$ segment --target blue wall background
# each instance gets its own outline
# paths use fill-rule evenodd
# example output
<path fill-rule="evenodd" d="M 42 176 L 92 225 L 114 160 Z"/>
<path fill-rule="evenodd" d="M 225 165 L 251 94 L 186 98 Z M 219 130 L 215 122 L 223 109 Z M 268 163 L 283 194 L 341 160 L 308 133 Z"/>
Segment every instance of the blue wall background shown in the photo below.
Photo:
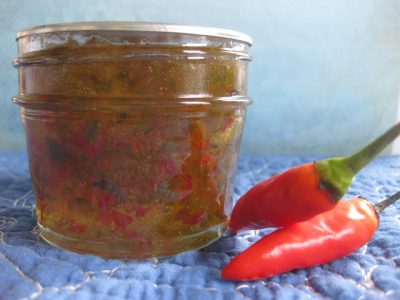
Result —
<path fill-rule="evenodd" d="M 17 52 L 15 40 L 15 33 L 24 28 L 40 24 L 79 21 L 102 20 L 153 21 L 220 27 L 242 31 L 252 36 L 254 43 L 252 50 L 254 58 L 250 70 L 249 92 L 255 102 L 249 109 L 242 148 L 242 152 L 250 153 L 339 155 L 351 152 L 383 131 L 397 120 L 400 74 L 400 0 L 337 0 L 333 1 L 313 0 L 204 0 L 199 1 L 181 0 L 160 1 L 150 0 L 35 0 L 0 0 L 0 109 L 0 149 L 24 149 L 24 137 L 16 106 L 10 103 L 10 98 L 17 93 L 17 73 L 10 64 Z"/>

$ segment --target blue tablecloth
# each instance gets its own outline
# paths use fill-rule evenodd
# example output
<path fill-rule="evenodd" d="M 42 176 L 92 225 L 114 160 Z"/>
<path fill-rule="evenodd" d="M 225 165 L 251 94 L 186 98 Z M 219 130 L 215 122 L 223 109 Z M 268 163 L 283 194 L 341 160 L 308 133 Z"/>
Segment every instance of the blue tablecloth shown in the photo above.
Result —
<path fill-rule="evenodd" d="M 38 234 L 34 210 L 34 201 L 25 153 L 2 153 L 0 155 L 0 299 L 203 299 L 341 299 L 400 299 L 400 202 L 385 210 L 381 217 L 379 230 L 369 244 L 351 255 L 321 266 L 290 272 L 267 280 L 239 283 L 221 280 L 219 276 L 221 268 L 229 262 L 232 257 L 261 237 L 266 231 L 250 231 L 236 236 L 226 235 L 217 242 L 203 250 L 187 252 L 167 259 L 142 261 L 108 260 L 89 255 L 81 255 L 55 248 L 45 243 Z M 348 197 L 360 194 L 376 202 L 400 189 L 400 157 L 384 157 L 378 159 L 361 172 L 351 187 Z M 301 157 L 241 156 L 235 191 L 235 199 L 258 181 L 297 164 L 311 161 L 314 157 Z"/>

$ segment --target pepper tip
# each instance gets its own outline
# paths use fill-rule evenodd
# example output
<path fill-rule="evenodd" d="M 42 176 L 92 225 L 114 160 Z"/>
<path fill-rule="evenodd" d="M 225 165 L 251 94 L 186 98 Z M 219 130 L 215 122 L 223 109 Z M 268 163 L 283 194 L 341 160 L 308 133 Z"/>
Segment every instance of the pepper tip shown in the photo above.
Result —
<path fill-rule="evenodd" d="M 239 281 L 240 279 L 236 277 L 234 273 L 229 271 L 229 265 L 231 264 L 229 264 L 221 271 L 220 275 L 223 280 L 226 280 Z"/>

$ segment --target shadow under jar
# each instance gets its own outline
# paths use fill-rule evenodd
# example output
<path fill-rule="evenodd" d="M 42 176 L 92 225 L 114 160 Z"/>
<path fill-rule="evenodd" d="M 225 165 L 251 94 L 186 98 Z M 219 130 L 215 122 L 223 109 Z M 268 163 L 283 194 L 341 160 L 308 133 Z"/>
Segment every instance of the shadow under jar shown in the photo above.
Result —
<path fill-rule="evenodd" d="M 119 22 L 92 22 L 49 25 L 31 28 L 18 33 L 19 57 L 13 62 L 19 71 L 19 95 L 12 100 L 19 105 L 26 132 L 30 169 L 36 201 L 37 217 L 41 235 L 52 244 L 73 251 L 117 258 L 140 258 L 166 256 L 205 246 L 219 238 L 225 229 L 232 207 L 233 184 L 246 107 L 251 102 L 247 95 L 247 67 L 251 58 L 248 52 L 251 41 L 248 36 L 233 31 L 209 28 L 153 23 Z"/>

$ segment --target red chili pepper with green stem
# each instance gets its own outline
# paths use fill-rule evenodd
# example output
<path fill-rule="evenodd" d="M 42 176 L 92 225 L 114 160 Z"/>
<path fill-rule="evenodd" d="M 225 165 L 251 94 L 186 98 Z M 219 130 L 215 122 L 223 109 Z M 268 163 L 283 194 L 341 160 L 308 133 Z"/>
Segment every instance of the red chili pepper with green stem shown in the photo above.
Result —
<path fill-rule="evenodd" d="M 229 227 L 233 233 L 243 230 L 273 227 L 282 227 L 309 219 L 318 214 L 332 209 L 347 191 L 357 173 L 371 161 L 400 134 L 400 122 L 368 145 L 352 155 L 341 158 L 331 158 L 297 166 L 258 183 L 248 191 L 239 199 L 232 212 Z"/>
<path fill-rule="evenodd" d="M 309 267 L 326 263 L 349 254 L 366 244 L 373 236 L 378 226 L 379 220 L 379 213 L 388 206 L 400 198 L 400 191 L 389 198 L 375 205 L 363 198 L 359 197 L 349 200 L 343 200 L 330 211 L 320 214 L 309 220 L 281 228 L 264 237 L 234 258 L 221 273 L 222 278 L 233 280 L 252 280 L 266 278 L 296 269 Z"/>

